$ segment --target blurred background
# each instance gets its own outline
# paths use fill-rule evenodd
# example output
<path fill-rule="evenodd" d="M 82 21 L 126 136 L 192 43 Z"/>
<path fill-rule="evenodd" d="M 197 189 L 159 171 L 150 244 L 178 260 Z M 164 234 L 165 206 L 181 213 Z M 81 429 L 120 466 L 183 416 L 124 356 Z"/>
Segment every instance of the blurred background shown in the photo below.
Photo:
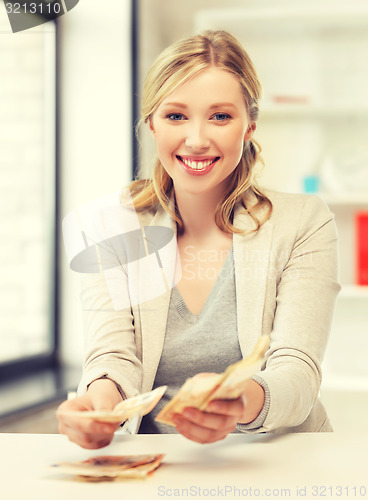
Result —
<path fill-rule="evenodd" d="M 143 79 L 155 57 L 168 45 L 179 38 L 210 28 L 227 30 L 239 38 L 256 66 L 263 86 L 263 95 L 256 137 L 262 147 L 265 166 L 257 175 L 260 185 L 284 191 L 316 194 L 324 198 L 335 214 L 340 238 L 340 278 L 342 285 L 325 360 L 321 394 L 336 431 L 358 428 L 361 418 L 368 410 L 368 123 L 368 6 L 367 1 L 321 0 L 193 0 L 110 0 L 102 4 L 97 0 L 80 1 L 71 12 L 39 26 L 16 34 L 11 32 L 5 2 L 0 0 L 0 432 L 56 432 L 55 407 L 78 385 L 83 359 L 83 323 L 79 297 L 79 276 L 68 268 L 61 233 L 61 223 L 66 214 L 83 203 L 118 190 L 129 182 L 140 168 L 147 173 L 154 155 L 154 143 L 144 130 L 138 139 L 135 134 Z"/>

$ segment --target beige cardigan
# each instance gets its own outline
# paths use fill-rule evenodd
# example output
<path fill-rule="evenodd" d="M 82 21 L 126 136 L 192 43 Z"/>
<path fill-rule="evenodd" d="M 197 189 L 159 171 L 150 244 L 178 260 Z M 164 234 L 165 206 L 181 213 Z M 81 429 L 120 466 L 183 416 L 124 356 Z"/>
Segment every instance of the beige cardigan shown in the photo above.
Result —
<path fill-rule="evenodd" d="M 247 356 L 261 334 L 271 334 L 271 342 L 263 369 L 258 375 L 267 382 L 270 393 L 270 408 L 263 426 L 251 432 L 287 432 L 326 431 L 331 429 L 326 413 L 318 397 L 321 380 L 321 365 L 330 329 L 335 301 L 340 287 L 337 281 L 337 236 L 333 215 L 322 200 L 315 196 L 290 194 L 266 191 L 273 205 L 271 218 L 254 234 L 234 234 L 233 243 L 237 300 L 237 314 L 239 342 L 243 356 Z M 155 213 L 149 212 L 138 217 L 142 226 L 154 225 L 171 227 L 175 236 L 160 252 L 165 278 L 154 255 L 133 262 L 127 266 L 127 277 L 122 273 L 120 286 L 132 299 L 133 306 L 119 311 L 114 310 L 104 275 L 84 275 L 81 297 L 85 318 L 86 340 L 86 355 L 83 376 L 77 393 L 82 394 L 93 380 L 106 375 L 120 385 L 127 398 L 152 389 L 163 346 L 171 289 L 175 282 L 174 273 L 177 254 L 175 225 L 169 215 L 160 207 Z M 248 231 L 254 228 L 254 222 L 241 206 L 237 206 L 234 219 L 235 226 Z M 156 288 L 156 297 L 147 301 L 147 287 Z M 140 420 L 130 422 L 129 432 L 138 432 Z"/>

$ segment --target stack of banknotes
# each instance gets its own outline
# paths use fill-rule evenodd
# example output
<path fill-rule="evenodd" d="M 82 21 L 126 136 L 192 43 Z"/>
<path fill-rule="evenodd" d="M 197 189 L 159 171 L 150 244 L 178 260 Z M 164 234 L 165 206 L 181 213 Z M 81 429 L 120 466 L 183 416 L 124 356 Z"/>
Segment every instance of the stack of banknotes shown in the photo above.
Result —
<path fill-rule="evenodd" d="M 186 407 L 193 407 L 201 410 L 205 410 L 208 404 L 215 399 L 235 399 L 239 397 L 244 390 L 247 383 L 251 377 L 261 370 L 264 361 L 263 360 L 264 355 L 269 346 L 269 336 L 262 335 L 259 339 L 252 353 L 247 357 L 238 362 L 231 365 L 221 374 L 199 374 L 186 380 L 180 390 L 168 404 L 160 411 L 155 420 L 166 424 L 174 426 L 173 419 L 174 414 L 179 413 Z"/>
<path fill-rule="evenodd" d="M 159 467 L 164 457 L 163 453 L 156 455 L 145 455 L 99 456 L 90 458 L 84 461 L 59 463 L 52 466 L 56 471 L 73 475 L 82 480 L 94 482 L 99 481 L 110 481 L 120 479 L 144 478 L 153 473 L 154 470 Z"/>
<path fill-rule="evenodd" d="M 156 405 L 166 390 L 168 386 L 162 386 L 153 390 L 124 400 L 119 403 L 111 410 L 93 410 L 87 411 L 65 410 L 60 413 L 72 417 L 87 419 L 89 418 L 100 422 L 119 423 L 129 420 L 136 416 L 142 416 L 150 412 Z"/>

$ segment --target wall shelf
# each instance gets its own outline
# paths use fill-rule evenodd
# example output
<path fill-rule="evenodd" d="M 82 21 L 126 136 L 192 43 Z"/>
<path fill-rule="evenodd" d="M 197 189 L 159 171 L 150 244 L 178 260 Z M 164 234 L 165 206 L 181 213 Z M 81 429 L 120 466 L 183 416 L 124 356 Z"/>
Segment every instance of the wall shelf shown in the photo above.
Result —
<path fill-rule="evenodd" d="M 364 392 L 368 397 L 368 377 L 364 377 L 349 375 L 344 375 L 329 373 L 326 370 L 323 379 L 321 388 L 322 390 L 349 391 Z"/>
<path fill-rule="evenodd" d="M 350 284 L 352 285 L 342 285 L 342 288 L 339 295 L 339 298 L 364 299 L 368 299 L 368 285 L 365 286 L 361 285 L 356 285 Z"/>
<path fill-rule="evenodd" d="M 284 117 L 289 118 L 305 119 L 306 118 L 321 118 L 325 119 L 338 118 L 349 116 L 368 117 L 368 106 L 363 105 L 358 108 L 352 105 L 342 106 L 337 105 L 313 104 L 306 102 L 305 104 L 293 103 L 273 103 L 268 100 L 268 102 L 260 103 L 260 119 L 265 118 L 269 119 L 274 118 L 279 119 Z"/>
<path fill-rule="evenodd" d="M 321 198 L 325 200 L 327 204 L 332 206 L 341 205 L 345 205 L 353 208 L 355 207 L 359 210 L 368 210 L 368 192 L 346 193 L 324 193 L 320 192 L 322 193 L 317 193 Z"/>
<path fill-rule="evenodd" d="M 366 3 L 360 2 L 349 2 L 349 5 L 324 6 L 319 4 L 304 6 L 299 5 L 258 8 L 230 8 L 208 9 L 199 11 L 196 16 L 197 26 L 209 25 L 224 29 L 231 25 L 232 31 L 246 31 L 251 36 L 268 34 L 272 37 L 279 32 L 285 33 L 285 29 L 290 33 L 303 34 L 307 31 L 314 32 L 321 30 L 330 30 L 367 27 L 368 13 L 368 7 Z"/>

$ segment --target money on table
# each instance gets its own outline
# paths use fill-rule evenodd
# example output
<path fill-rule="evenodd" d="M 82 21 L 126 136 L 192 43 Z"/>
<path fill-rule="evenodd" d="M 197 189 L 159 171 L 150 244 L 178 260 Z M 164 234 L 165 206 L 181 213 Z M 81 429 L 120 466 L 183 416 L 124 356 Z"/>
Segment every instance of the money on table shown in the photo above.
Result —
<path fill-rule="evenodd" d="M 100 456 L 92 457 L 84 461 L 71 462 L 67 462 L 51 465 L 58 472 L 73 475 L 80 479 L 88 481 L 98 481 L 119 479 L 144 478 L 153 473 L 153 471 L 159 467 L 165 455 L 163 454 L 155 455 L 142 455 Z"/>

